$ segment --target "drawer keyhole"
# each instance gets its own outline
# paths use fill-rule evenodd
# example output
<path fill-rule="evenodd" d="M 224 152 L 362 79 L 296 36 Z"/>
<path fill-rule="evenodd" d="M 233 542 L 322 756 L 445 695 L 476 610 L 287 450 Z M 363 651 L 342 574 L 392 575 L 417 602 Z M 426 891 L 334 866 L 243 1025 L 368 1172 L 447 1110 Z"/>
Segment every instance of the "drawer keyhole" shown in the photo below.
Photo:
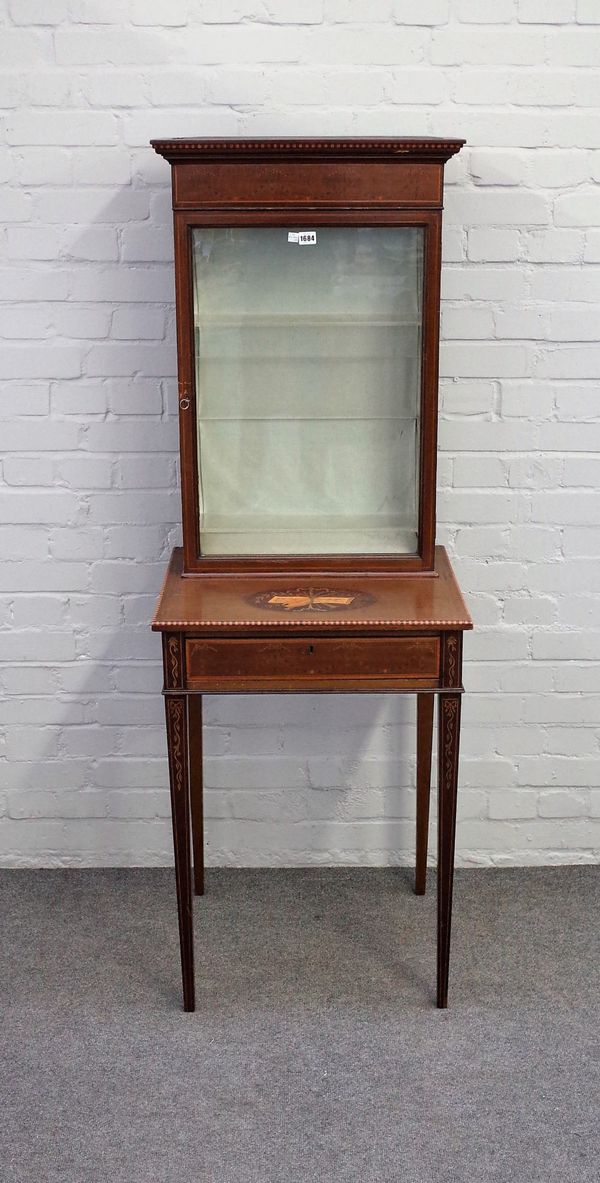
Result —
<path fill-rule="evenodd" d="M 312 644 L 308 646 L 308 653 L 312 654 L 314 651 L 314 647 Z"/>

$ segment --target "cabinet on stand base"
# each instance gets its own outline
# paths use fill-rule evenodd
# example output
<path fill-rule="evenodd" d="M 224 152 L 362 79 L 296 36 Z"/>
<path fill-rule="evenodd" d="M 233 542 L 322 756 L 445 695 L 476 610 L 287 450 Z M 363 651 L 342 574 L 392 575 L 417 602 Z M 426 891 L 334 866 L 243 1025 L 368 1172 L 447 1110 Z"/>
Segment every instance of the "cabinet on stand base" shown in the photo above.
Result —
<path fill-rule="evenodd" d="M 152 627 L 163 634 L 164 687 L 184 1005 L 186 1012 L 195 1010 L 192 896 L 204 892 L 202 744 L 202 698 L 203 694 L 388 692 L 417 695 L 417 807 L 415 893 L 425 892 L 434 698 L 438 698 L 438 843 L 437 1006 L 447 1007 L 462 685 L 462 632 L 473 627 L 444 549 L 438 546 L 432 575 L 365 576 L 320 578 L 318 584 L 299 586 L 283 575 L 193 578 L 183 576 L 182 551 L 174 549 Z"/>

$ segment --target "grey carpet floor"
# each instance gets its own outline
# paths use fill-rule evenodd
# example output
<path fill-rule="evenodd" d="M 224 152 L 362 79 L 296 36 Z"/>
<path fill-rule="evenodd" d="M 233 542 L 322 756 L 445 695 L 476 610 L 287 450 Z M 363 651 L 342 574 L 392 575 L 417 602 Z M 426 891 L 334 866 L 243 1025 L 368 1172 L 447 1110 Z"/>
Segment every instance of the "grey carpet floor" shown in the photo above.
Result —
<path fill-rule="evenodd" d="M 181 1012 L 173 873 L 165 870 L 7 871 L 0 873 L 1 943 L 0 1179 L 5 1183 L 295 1183 L 310 1181 L 377 1183 L 488 1183 L 590 1183 L 600 1175 L 600 867 L 457 872 L 449 1011 L 434 1009 L 435 909 L 434 876 L 425 899 L 414 898 L 408 870 L 216 870 L 208 873 L 207 895 L 195 905 L 198 1010 L 193 1016 Z"/>

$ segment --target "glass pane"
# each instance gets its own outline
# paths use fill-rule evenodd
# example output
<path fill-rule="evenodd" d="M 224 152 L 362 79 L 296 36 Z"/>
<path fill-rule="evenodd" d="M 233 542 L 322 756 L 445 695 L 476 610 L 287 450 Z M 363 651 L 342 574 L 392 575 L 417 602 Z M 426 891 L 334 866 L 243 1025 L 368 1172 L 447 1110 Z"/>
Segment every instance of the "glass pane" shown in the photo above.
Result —
<path fill-rule="evenodd" d="M 299 229 L 242 227 L 194 230 L 194 288 L 201 551 L 207 555 L 251 554 L 412 553 L 417 550 L 420 409 L 423 231 L 414 227 L 318 228 L 306 243 L 298 240 Z"/>

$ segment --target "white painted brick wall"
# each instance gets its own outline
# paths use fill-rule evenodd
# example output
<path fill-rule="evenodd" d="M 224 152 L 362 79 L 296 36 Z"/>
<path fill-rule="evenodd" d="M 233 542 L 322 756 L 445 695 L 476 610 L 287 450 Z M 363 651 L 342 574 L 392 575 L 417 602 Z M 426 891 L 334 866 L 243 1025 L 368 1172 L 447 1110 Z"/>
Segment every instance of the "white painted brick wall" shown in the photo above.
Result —
<path fill-rule="evenodd" d="M 164 863 L 171 859 L 158 639 L 147 628 L 170 548 L 179 538 L 169 167 L 147 147 L 151 135 L 421 134 L 464 136 L 470 145 L 447 169 L 441 404 L 440 539 L 450 547 L 478 627 L 465 643 L 466 684 L 458 861 L 476 865 L 595 861 L 600 853 L 600 460 L 599 348 L 600 289 L 600 3 L 592 0 L 45 0 L 5 0 L 0 7 L 2 137 L 0 164 L 1 336 L 0 647 L 1 651 L 0 860 L 4 865 Z M 389 697 L 208 699 L 206 706 L 207 838 L 211 863 L 410 862 L 414 846 L 414 703 Z"/>

